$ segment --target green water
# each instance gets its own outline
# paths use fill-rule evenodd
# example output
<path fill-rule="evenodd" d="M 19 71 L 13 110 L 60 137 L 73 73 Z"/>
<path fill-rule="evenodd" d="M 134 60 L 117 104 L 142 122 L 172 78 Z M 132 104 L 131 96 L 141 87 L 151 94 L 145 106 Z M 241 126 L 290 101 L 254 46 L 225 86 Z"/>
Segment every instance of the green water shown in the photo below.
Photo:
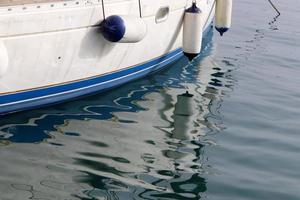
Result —
<path fill-rule="evenodd" d="M 210 34 L 210 38 L 202 56 L 190 64 L 183 58 L 173 64 L 167 69 L 149 77 L 128 84 L 108 92 L 72 102 L 3 117 L 0 122 L 0 200 L 53 199 L 65 200 L 86 199 L 180 199 L 245 200 L 269 199 L 276 200 L 293 200 L 300 199 L 300 161 L 299 157 L 300 147 L 299 123 L 300 109 L 299 70 L 300 56 L 300 39 L 299 20 L 300 2 L 296 0 L 284 1 L 275 0 L 282 14 L 273 24 L 274 12 L 267 1 L 240 0 L 234 2 L 233 28 L 221 39 L 216 32 Z M 193 96 L 180 101 L 180 96 L 187 91 Z"/>

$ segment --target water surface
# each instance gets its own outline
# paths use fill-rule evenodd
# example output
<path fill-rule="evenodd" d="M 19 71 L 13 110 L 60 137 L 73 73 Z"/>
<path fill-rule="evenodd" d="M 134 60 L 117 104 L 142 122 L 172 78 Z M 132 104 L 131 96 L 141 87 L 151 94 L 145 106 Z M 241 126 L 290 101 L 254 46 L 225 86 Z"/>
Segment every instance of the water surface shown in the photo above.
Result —
<path fill-rule="evenodd" d="M 166 69 L 156 74 L 128 84 L 108 92 L 67 103 L 45 108 L 2 117 L 0 123 L 0 200 L 49 199 L 69 200 L 82 199 L 210 199 L 216 200 L 249 199 L 295 200 L 300 198 L 299 186 L 300 172 L 299 146 L 300 140 L 299 132 L 300 96 L 299 86 L 300 40 L 299 21 L 300 2 L 296 0 L 284 1 L 275 1 L 283 15 L 274 21 L 276 14 L 266 1 L 239 0 L 234 2 L 233 28 L 221 38 L 215 33 L 210 33 L 210 37 L 202 55 L 190 64 L 184 57 Z M 192 96 L 179 103 L 181 96 L 187 92 Z M 191 109 L 181 110 L 187 107 Z"/>

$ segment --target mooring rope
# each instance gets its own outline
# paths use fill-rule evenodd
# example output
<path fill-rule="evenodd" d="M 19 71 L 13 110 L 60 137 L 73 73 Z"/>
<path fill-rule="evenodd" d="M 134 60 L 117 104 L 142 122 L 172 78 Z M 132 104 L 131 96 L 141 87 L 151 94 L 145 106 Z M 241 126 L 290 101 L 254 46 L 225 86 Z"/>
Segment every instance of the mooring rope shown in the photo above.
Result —
<path fill-rule="evenodd" d="M 105 14 L 104 0 L 102 0 L 102 7 L 103 15 L 104 21 L 106 19 Z"/>
<path fill-rule="evenodd" d="M 268 0 L 268 1 L 277 13 L 279 17 L 280 14 L 281 16 L 281 14 L 275 5 L 271 0 Z"/>
<path fill-rule="evenodd" d="M 207 27 L 206 26 L 209 20 L 211 15 L 216 3 L 216 0 L 214 0 L 213 4 L 210 10 L 209 14 L 203 27 Z"/>
<path fill-rule="evenodd" d="M 141 1 L 139 0 L 139 10 L 140 18 L 142 18 L 142 14 Z"/>

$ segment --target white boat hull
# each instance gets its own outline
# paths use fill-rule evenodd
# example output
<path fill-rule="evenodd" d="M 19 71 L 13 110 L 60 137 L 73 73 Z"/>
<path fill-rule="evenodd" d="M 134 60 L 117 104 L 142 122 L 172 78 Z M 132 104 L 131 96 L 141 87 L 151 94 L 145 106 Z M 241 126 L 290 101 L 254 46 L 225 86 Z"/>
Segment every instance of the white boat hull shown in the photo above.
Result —
<path fill-rule="evenodd" d="M 137 16 L 141 15 L 147 25 L 147 34 L 143 40 L 137 43 L 113 43 L 106 41 L 99 32 L 99 24 L 103 19 L 102 6 L 100 1 L 94 0 L 76 2 L 78 1 L 71 1 L 34 5 L 28 5 L 4 7 L 0 7 L 0 36 L 1 56 L 8 57 L 0 60 L 8 59 L 8 64 L 0 70 L 0 113 L 7 113 L 41 106 L 56 103 L 89 94 L 99 92 L 111 88 L 161 69 L 182 56 L 182 24 L 184 11 L 187 5 L 191 5 L 191 1 L 173 0 L 159 0 L 155 2 L 148 0 L 141 0 L 141 14 L 137 1 L 131 0 L 115 0 L 105 1 L 105 16 L 116 14 L 121 15 L 132 15 Z M 207 32 L 211 27 L 211 22 L 214 16 L 214 0 L 200 0 L 198 3 L 202 10 L 205 21 L 203 31 Z M 160 8 L 169 6 L 170 12 L 166 18 L 158 21 L 155 16 Z"/>

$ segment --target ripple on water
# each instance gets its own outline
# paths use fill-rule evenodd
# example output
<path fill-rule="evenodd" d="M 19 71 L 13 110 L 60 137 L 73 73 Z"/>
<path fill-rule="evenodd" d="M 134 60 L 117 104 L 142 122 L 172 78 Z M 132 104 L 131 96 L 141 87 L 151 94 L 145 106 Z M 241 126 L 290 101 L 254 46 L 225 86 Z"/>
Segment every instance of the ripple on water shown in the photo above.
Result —
<path fill-rule="evenodd" d="M 210 34 L 202 56 L 189 64 L 184 57 L 167 69 L 152 76 L 125 85 L 112 91 L 56 106 L 10 115 L 0 120 L 0 193 L 2 199 L 159 199 L 295 199 L 299 199 L 298 184 L 300 163 L 297 158 L 299 150 L 299 132 L 298 121 L 299 111 L 298 69 L 297 46 L 299 33 L 293 29 L 297 13 L 294 6 L 279 2 L 283 14 L 274 22 L 270 24 L 274 14 L 272 10 L 266 8 L 266 2 L 256 2 L 248 0 L 243 0 L 235 3 L 233 29 L 222 38 Z M 185 95 L 194 95 L 181 102 L 180 98 Z M 294 5 L 299 3 L 293 0 Z"/>

